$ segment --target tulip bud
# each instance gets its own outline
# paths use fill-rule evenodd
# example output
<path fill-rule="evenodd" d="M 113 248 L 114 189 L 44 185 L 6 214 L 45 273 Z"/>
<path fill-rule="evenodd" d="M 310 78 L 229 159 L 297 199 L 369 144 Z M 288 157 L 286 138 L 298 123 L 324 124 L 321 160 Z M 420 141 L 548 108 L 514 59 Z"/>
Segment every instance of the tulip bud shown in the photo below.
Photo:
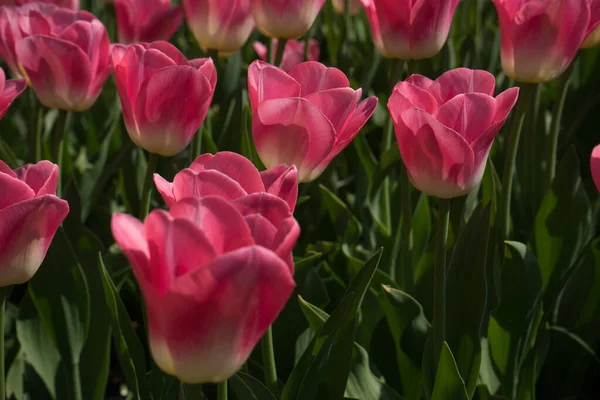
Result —
<path fill-rule="evenodd" d="M 501 34 L 501 52 L 502 66 L 506 75 L 515 80 L 521 82 L 540 83 L 552 81 L 563 73 L 571 63 L 582 44 L 597 24 L 592 18 L 589 0 L 567 0 L 524 2 L 520 0 L 493 0 L 497 10 Z"/>
<path fill-rule="evenodd" d="M 202 48 L 218 50 L 220 54 L 227 55 L 235 52 L 244 45 L 254 28 L 254 23 L 250 10 L 250 0 L 183 0 L 184 7 L 188 24 L 196 39 Z"/>
<path fill-rule="evenodd" d="M 284 164 L 297 166 L 299 182 L 307 182 L 316 179 L 325 169 L 332 159 L 344 149 L 358 133 L 373 113 L 378 101 L 376 97 L 370 97 L 360 102 L 362 89 L 353 90 L 343 72 L 335 68 L 329 68 L 317 62 L 307 62 L 297 65 L 287 73 L 280 69 L 261 61 L 255 61 L 250 65 L 248 73 L 248 87 L 253 118 L 252 126 L 253 136 L 257 151 L 264 165 L 268 168 Z"/>
<path fill-rule="evenodd" d="M 25 4 L 36 3 L 44 3 L 53 4 L 59 7 L 66 8 L 73 10 L 79 10 L 79 0 L 0 0 L 0 6 L 21 6 Z"/>
<path fill-rule="evenodd" d="M 405 0 L 362 0 L 371 29 L 372 38 L 378 50 L 386 57 L 406 60 L 431 58 L 437 54 L 446 42 L 455 9 L 460 0 L 425 0 L 421 1 Z"/>
<path fill-rule="evenodd" d="M 349 11 L 350 15 L 354 15 L 359 13 L 362 8 L 361 0 L 350 0 L 349 3 Z M 345 8 L 346 0 L 332 0 L 333 5 L 336 12 L 343 14 L 345 13 Z"/>
<path fill-rule="evenodd" d="M 592 151 L 590 163 L 592 176 L 597 189 L 600 193 L 600 145 L 597 145 Z"/>
<path fill-rule="evenodd" d="M 493 75 L 485 71 L 460 68 L 446 72 L 434 81 L 419 75 L 413 75 L 403 82 L 397 84 L 387 104 L 395 127 L 395 132 L 401 155 L 411 181 L 416 188 L 429 195 L 445 198 L 451 198 L 464 195 L 472 190 L 480 183 L 493 141 L 516 102 L 519 88 L 511 88 L 494 98 L 495 79 Z"/>
<path fill-rule="evenodd" d="M 230 152 L 220 152 L 215 155 L 209 154 L 204 154 L 198 157 L 188 168 L 184 169 L 176 174 L 172 184 L 156 173 L 153 181 L 168 207 L 172 207 L 176 202 L 189 197 L 202 197 L 210 195 L 217 195 L 232 201 L 250 194 L 265 192 L 277 196 L 287 203 L 292 213 L 294 210 L 298 193 L 297 171 L 294 166 L 290 167 L 282 165 L 260 172 L 256 168 L 248 159 L 236 153 Z"/>
<path fill-rule="evenodd" d="M 163 40 L 167 42 L 178 29 L 182 22 L 183 17 L 180 6 L 171 7 L 170 0 L 114 0 L 115 9 L 117 21 L 117 26 L 119 42 L 123 44 L 158 41 Z"/>
<path fill-rule="evenodd" d="M 68 213 L 69 207 L 67 202 L 55 196 L 59 171 L 58 166 L 47 161 L 42 161 L 34 165 L 29 164 L 15 170 L 11 169 L 0 160 L 0 187 L 2 187 L 2 196 L 0 196 L 0 287 L 27 282 L 36 273 L 42 262 L 58 228 Z"/>
<path fill-rule="evenodd" d="M 297 65 L 304 62 L 305 42 L 292 39 L 287 41 L 284 52 L 280 68 L 285 71 L 288 72 Z M 319 43 L 315 40 L 310 40 L 308 57 L 308 61 L 318 61 L 320 53 Z M 267 47 L 259 41 L 253 43 L 253 46 L 260 59 L 268 62 L 267 57 Z M 273 47 L 277 48 L 278 39 L 273 39 Z"/>
<path fill-rule="evenodd" d="M 221 196 L 210 195 L 199 198 L 187 197 L 172 205 L 169 212 L 158 210 L 152 211 L 143 223 L 128 215 L 114 214 L 112 220 L 112 230 L 117 243 L 129 259 L 143 294 L 148 318 L 149 342 L 154 360 L 161 369 L 187 383 L 220 382 L 234 374 L 248 358 L 252 350 L 283 308 L 294 288 L 292 250 L 299 235 L 299 227 L 285 201 L 271 194 L 258 192 L 230 200 Z M 228 158 L 220 159 L 218 154 L 208 160 L 208 164 L 217 165 Z M 224 172 L 237 174 L 233 167 Z M 243 179 L 239 183 L 251 183 Z"/>
<path fill-rule="evenodd" d="M 189 61 L 170 43 L 160 42 L 134 44 L 128 46 L 114 45 L 112 55 L 112 61 L 117 89 L 121 101 L 126 128 L 132 141 L 138 146 L 150 152 L 169 157 L 180 152 L 188 145 L 206 117 L 213 96 L 217 78 L 215 68 L 211 59 L 204 58 Z"/>
<path fill-rule="evenodd" d="M 83 111 L 91 107 L 96 100 L 110 72 L 109 61 L 110 44 L 106 29 L 99 20 L 87 11 L 73 11 L 62 8 L 50 8 L 46 14 L 32 8 L 27 16 L 20 16 L 35 34 L 19 40 L 15 43 L 15 51 L 21 72 L 29 81 L 41 103 L 47 107 L 75 111 Z"/>
<path fill-rule="evenodd" d="M 293 39 L 300 37 L 307 33 L 317 16 L 324 3 L 325 0 L 250 0 L 251 10 L 256 26 L 263 34 L 272 38 Z"/>
<path fill-rule="evenodd" d="M 0 68 L 0 118 L 2 118 L 16 97 L 22 93 L 27 86 L 26 79 L 10 80 L 6 80 L 4 71 Z"/>

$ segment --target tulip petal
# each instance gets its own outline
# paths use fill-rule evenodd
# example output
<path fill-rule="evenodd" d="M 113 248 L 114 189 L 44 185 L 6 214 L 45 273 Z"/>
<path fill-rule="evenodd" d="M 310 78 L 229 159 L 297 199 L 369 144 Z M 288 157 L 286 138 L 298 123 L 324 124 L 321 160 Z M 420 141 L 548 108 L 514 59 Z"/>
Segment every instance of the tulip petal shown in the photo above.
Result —
<path fill-rule="evenodd" d="M 251 214 L 246 216 L 245 215 L 245 220 L 252 234 L 253 239 L 257 246 L 258 245 L 264 247 L 275 252 L 275 248 L 273 248 L 273 240 L 277 232 L 277 228 L 267 219 L 259 214 Z"/>
<path fill-rule="evenodd" d="M 200 156 L 190 165 L 190 169 L 198 173 L 202 171 L 211 170 L 215 170 L 229 177 L 236 182 L 248 193 L 261 192 L 265 190 L 258 171 L 251 161 L 244 157 L 236 153 L 230 152 L 220 152 L 214 155 L 210 154 L 204 154 Z"/>
<path fill-rule="evenodd" d="M 248 72 L 248 88 L 251 107 L 254 112 L 259 103 L 265 101 L 273 99 L 292 97 L 299 97 L 301 92 L 300 84 L 283 71 L 267 63 L 257 60 L 250 65 Z"/>
<path fill-rule="evenodd" d="M 234 374 L 247 359 L 252 350 L 283 308 L 295 286 L 287 265 L 272 252 L 259 246 L 251 246 L 221 256 L 208 265 L 178 279 L 171 292 L 162 298 L 147 299 L 148 309 L 157 310 L 150 315 L 150 343 L 153 355 L 157 363 L 163 370 L 176 375 L 185 383 L 221 382 Z"/>
<path fill-rule="evenodd" d="M 471 93 L 482 93 L 493 97 L 495 88 L 495 79 L 493 75 L 486 71 L 482 70 L 473 70 L 465 68 L 458 68 L 446 72 L 434 81 L 428 90 L 438 101 L 440 105 L 460 94 Z"/>
<path fill-rule="evenodd" d="M 374 112 L 379 100 L 373 96 L 361 101 L 347 120 L 341 131 L 336 137 L 336 140 L 332 149 L 325 159 L 311 172 L 307 180 L 311 181 L 319 177 L 329 164 L 356 136 Z"/>
<path fill-rule="evenodd" d="M 429 195 L 445 198 L 456 197 L 464 194 L 468 191 L 465 185 L 469 178 L 473 169 L 474 159 L 473 151 L 462 136 L 438 122 L 435 118 L 420 109 L 408 109 L 402 113 L 401 118 L 406 129 L 396 129 L 396 135 L 402 158 L 407 168 L 411 181 L 415 187 Z"/>
<path fill-rule="evenodd" d="M 44 258 L 56 231 L 69 212 L 69 207 L 67 202 L 53 195 L 45 195 L 17 203 L 4 209 L 0 210 L 0 220 L 2 224 L 0 228 L 0 287 L 15 284 L 20 284 L 30 280 L 41 264 Z"/>
<path fill-rule="evenodd" d="M 495 118 L 496 106 L 496 102 L 494 98 L 485 94 L 477 93 L 467 93 L 458 95 L 442 105 L 433 116 L 441 123 L 463 136 L 469 144 L 479 137 L 491 124 Z"/>
<path fill-rule="evenodd" d="M 6 112 L 13 102 L 15 98 L 23 92 L 27 86 L 27 82 L 26 79 L 18 79 L 14 80 L 6 80 L 1 93 L 0 94 L 0 119 L 4 116 Z"/>
<path fill-rule="evenodd" d="M 153 176 L 153 179 L 158 192 L 159 192 L 165 203 L 170 209 L 176 201 L 176 197 L 175 197 L 173 184 L 169 182 L 160 175 L 155 173 Z"/>
<path fill-rule="evenodd" d="M 590 162 L 592 177 L 598 191 L 600 192 L 600 144 L 594 147 L 592 152 Z"/>
<path fill-rule="evenodd" d="M 305 95 L 304 99 L 317 107 L 329 120 L 333 126 L 336 132 L 339 132 L 349 117 L 356 107 L 358 99 L 357 100 L 356 91 L 348 87 L 315 92 L 306 96 Z"/>
<path fill-rule="evenodd" d="M 57 186 L 59 173 L 59 167 L 56 165 L 46 160 L 42 160 L 36 164 L 28 164 L 15 170 L 14 172 L 19 179 L 23 181 L 35 192 L 36 196 L 41 196 L 47 194 L 55 194 Z"/>
<path fill-rule="evenodd" d="M 189 66 L 190 64 L 186 57 L 176 47 L 170 43 L 166 41 L 162 40 L 157 40 L 148 44 L 148 49 L 154 49 L 170 58 L 176 65 L 180 65 Z"/>
<path fill-rule="evenodd" d="M 433 114 L 438 106 L 436 98 L 426 90 L 407 81 L 396 84 L 388 101 L 388 107 L 393 118 L 397 120 L 403 111 L 409 108 L 416 107 L 425 111 L 428 113 Z"/>
<path fill-rule="evenodd" d="M 28 37 L 19 41 L 16 46 L 16 52 L 20 63 L 27 75 L 41 103 L 48 107 L 79 111 L 82 104 L 86 99 L 92 78 L 90 61 L 82 49 L 73 43 L 47 36 L 38 35 Z"/>
<path fill-rule="evenodd" d="M 0 190 L 0 211 L 12 205 L 26 200 L 35 197 L 35 192 L 24 182 L 17 178 L 4 173 L 0 172 L 0 186 L 3 190 Z"/>
<path fill-rule="evenodd" d="M 138 41 L 148 42 L 157 41 L 168 41 L 179 28 L 183 20 L 183 14 L 180 6 L 170 7 L 170 8 L 153 13 L 141 27 Z"/>
<path fill-rule="evenodd" d="M 481 165 L 485 166 L 485 163 L 494 140 L 496 136 L 504 124 L 508 115 L 517 102 L 519 88 L 515 87 L 507 90 L 498 95 L 495 100 L 496 104 L 496 109 L 493 123 L 478 137 L 470 144 L 474 152 L 476 166 Z"/>
<path fill-rule="evenodd" d="M 154 210 L 147 218 L 144 225 L 152 266 L 152 270 L 147 271 L 148 280 L 155 289 L 161 294 L 165 293 L 177 277 L 181 276 L 210 262 L 217 256 L 217 252 L 207 237 L 205 232 L 201 230 L 189 220 L 173 218 L 166 212 L 162 210 Z"/>
<path fill-rule="evenodd" d="M 199 70 L 208 80 L 213 91 L 215 90 L 217 79 L 217 72 L 212 59 L 210 58 L 200 58 L 198 59 L 194 59 L 189 61 L 190 65 L 195 68 Z"/>
<path fill-rule="evenodd" d="M 424 90 L 428 90 L 431 85 L 432 85 L 434 81 L 424 76 L 418 74 L 414 74 L 410 76 L 403 82 L 409 83 L 418 87 Z"/>
<path fill-rule="evenodd" d="M 275 195 L 287 202 L 291 212 L 294 211 L 298 195 L 298 189 L 297 170 L 295 166 L 288 167 L 285 165 L 279 165 L 279 166 L 263 171 L 260 173 L 266 192 Z"/>
<path fill-rule="evenodd" d="M 324 65 L 320 63 L 312 61 L 307 61 L 296 66 L 289 71 L 289 76 L 295 79 L 300 85 L 302 98 L 309 94 L 330 89 L 349 87 L 350 85 L 347 77 L 343 72 L 336 68 L 328 68 Z"/>
<path fill-rule="evenodd" d="M 220 172 L 215 170 L 207 170 L 196 173 L 190 169 L 185 169 L 176 174 L 173 184 L 175 197 L 178 201 L 190 197 L 202 197 L 212 195 L 222 197 L 228 200 L 233 200 L 246 195 L 246 191 L 241 187 L 239 183 Z"/>
<path fill-rule="evenodd" d="M 128 259 L 139 282 L 144 286 L 147 284 L 152 284 L 153 280 L 152 274 L 153 270 L 150 266 L 150 253 L 144 225 L 141 221 L 130 215 L 119 213 L 114 213 L 111 219 L 111 229 L 116 242 Z"/>
<path fill-rule="evenodd" d="M 0 161 L 0 173 L 9 175 L 10 176 L 14 178 L 18 177 L 17 176 L 11 168 L 1 160 Z"/>
<path fill-rule="evenodd" d="M 285 260 L 289 267 L 292 274 L 293 274 L 294 268 L 292 253 L 294 247 L 300 234 L 300 227 L 297 221 L 293 217 L 289 217 L 282 222 L 273 240 L 273 244 L 276 254 L 284 260 Z"/>
<path fill-rule="evenodd" d="M 300 181 L 304 180 L 316 166 L 320 164 L 327 156 L 333 147 L 335 141 L 336 133 L 328 119 L 314 106 L 305 100 L 298 98 L 289 98 L 265 101 L 259 104 L 253 119 L 253 135 L 258 154 L 266 167 L 274 167 L 281 164 L 293 165 L 297 167 Z"/>
<path fill-rule="evenodd" d="M 189 220 L 201 230 L 211 242 L 218 255 L 246 246 L 253 245 L 252 235 L 242 215 L 232 203 L 220 197 L 214 196 L 200 198 L 187 198 L 177 202 L 171 209 L 170 213 L 174 218 Z"/>
<path fill-rule="evenodd" d="M 143 148 L 153 153 L 168 156 L 174 155 L 182 151 L 189 143 L 205 118 L 213 95 L 209 82 L 206 77 L 193 67 L 173 66 L 158 70 L 142 84 L 135 106 L 136 121 L 141 133 L 137 139 Z M 180 94 L 187 93 L 186 97 Z"/>
<path fill-rule="evenodd" d="M 255 193 L 235 200 L 232 203 L 239 211 L 242 215 L 246 217 L 254 214 L 258 214 L 266 218 L 274 227 L 280 227 L 284 220 L 291 216 L 291 212 L 287 203 L 283 200 L 276 196 L 264 192 L 262 193 Z"/>

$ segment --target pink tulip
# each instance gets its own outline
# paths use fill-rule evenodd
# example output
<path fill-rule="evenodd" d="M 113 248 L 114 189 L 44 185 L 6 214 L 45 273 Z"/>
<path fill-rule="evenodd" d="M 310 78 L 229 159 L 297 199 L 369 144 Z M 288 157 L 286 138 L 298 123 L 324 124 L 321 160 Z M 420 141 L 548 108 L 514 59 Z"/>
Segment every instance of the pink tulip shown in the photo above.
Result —
<path fill-rule="evenodd" d="M 377 97 L 370 97 L 361 102 L 362 89 L 353 90 L 343 72 L 335 68 L 329 68 L 317 62 L 306 62 L 298 65 L 287 72 L 261 61 L 255 61 L 250 65 L 248 73 L 248 87 L 253 118 L 252 130 L 257 151 L 262 161 L 268 169 L 282 164 L 295 165 L 298 169 L 298 179 L 302 182 L 312 181 L 318 177 L 337 154 L 341 152 L 357 134 L 373 113 L 377 104 Z"/>
<path fill-rule="evenodd" d="M 212 59 L 202 58 L 188 61 L 174 46 L 166 42 L 159 41 L 148 44 L 143 43 L 126 46 L 114 45 L 112 59 L 116 84 L 123 110 L 123 115 L 129 135 L 136 145 L 150 152 L 166 156 L 172 156 L 182 151 L 190 142 L 205 118 L 212 99 L 216 83 L 216 72 Z"/>
<path fill-rule="evenodd" d="M 11 80 L 6 80 L 4 71 L 0 68 L 0 118 L 2 118 L 16 97 L 22 93 L 25 89 L 27 87 L 27 83 L 25 79 Z"/>
<path fill-rule="evenodd" d="M 168 41 L 171 37 L 179 28 L 183 19 L 182 11 L 180 6 L 171 7 L 170 0 L 114 0 L 115 9 L 117 21 L 117 26 L 119 42 L 125 44 L 163 40 Z"/>
<path fill-rule="evenodd" d="M 358 14 L 362 8 L 361 0 L 350 0 L 349 12 L 351 16 L 352 15 Z M 346 0 L 334 0 L 332 1 L 335 11 L 341 14 L 345 14 L 345 4 Z"/>
<path fill-rule="evenodd" d="M 502 66 L 506 75 L 515 80 L 522 82 L 542 83 L 553 80 L 563 73 L 575 57 L 576 53 L 598 22 L 591 19 L 590 0 L 538 0 L 534 1 L 514 0 L 493 0 L 497 10 L 501 34 L 501 52 Z"/>
<path fill-rule="evenodd" d="M 34 3 L 36 2 L 41 3 L 46 3 L 53 4 L 59 7 L 68 8 L 72 10 L 79 10 L 79 0 L 0 0 L 0 6 L 21 6 L 25 4 Z"/>
<path fill-rule="evenodd" d="M 294 39 L 306 34 L 316 18 L 325 1 L 326 0 L 250 0 L 251 9 L 254 20 L 257 27 L 262 33 L 272 38 Z"/>
<path fill-rule="evenodd" d="M 186 17 L 189 26 L 199 44 L 205 49 L 218 50 L 220 54 L 227 55 L 235 52 L 245 44 L 254 27 L 254 23 L 250 10 L 250 0 L 183 0 Z"/>
<path fill-rule="evenodd" d="M 372 37 L 377 49 L 386 57 L 406 60 L 431 58 L 437 54 L 446 42 L 455 9 L 460 0 L 362 0 L 371 29 Z"/>
<path fill-rule="evenodd" d="M 590 48 L 595 47 L 600 44 L 600 0 L 589 0 L 590 4 L 590 25 L 588 28 L 589 34 L 581 47 L 584 48 Z"/>
<path fill-rule="evenodd" d="M 27 282 L 36 273 L 44 258 L 56 231 L 69 212 L 69 207 L 67 202 L 55 196 L 59 170 L 58 166 L 47 161 L 42 161 L 34 165 L 29 164 L 15 170 L 10 169 L 7 165 L 0 161 L 0 235 L 0 287 Z"/>
<path fill-rule="evenodd" d="M 286 44 L 280 68 L 285 71 L 288 72 L 294 67 L 304 61 L 305 42 L 291 39 Z M 308 59 L 308 61 L 319 61 L 320 50 L 318 42 L 315 40 L 310 40 Z M 267 47 L 260 42 L 256 41 L 253 44 L 254 49 L 262 61 L 267 61 Z M 273 45 L 276 49 L 278 41 L 277 39 L 273 39 Z"/>
<path fill-rule="evenodd" d="M 283 308 L 294 288 L 292 252 L 299 234 L 299 227 L 292 215 L 286 202 L 269 193 L 254 193 L 231 201 L 222 197 L 209 195 L 201 198 L 186 198 L 174 204 L 168 212 L 154 209 L 143 223 L 129 215 L 115 214 L 112 219 L 112 231 L 117 243 L 129 259 L 144 297 L 148 318 L 150 347 L 154 360 L 162 370 L 187 383 L 220 382 L 234 374 L 248 358 L 253 348 Z"/>
<path fill-rule="evenodd" d="M 590 161 L 592 176 L 597 189 L 600 193 L 600 145 L 597 145 L 593 150 L 591 156 L 591 161 Z"/>
<path fill-rule="evenodd" d="M 29 81 L 41 103 L 47 107 L 66 110 L 81 111 L 88 109 L 96 100 L 110 72 L 109 63 L 110 44 L 107 32 L 102 23 L 87 11 L 73 11 L 62 8 L 50 8 L 46 14 L 32 8 L 27 17 L 23 16 L 24 24 L 29 26 L 33 34 L 15 42 L 15 49 L 20 69 Z"/>
<path fill-rule="evenodd" d="M 256 168 L 248 159 L 236 153 L 228 152 L 220 152 L 215 155 L 205 154 L 197 158 L 190 166 L 176 174 L 172 184 L 157 174 L 154 175 L 154 181 L 158 190 L 168 207 L 172 207 L 176 202 L 189 197 L 203 197 L 209 195 L 217 195 L 232 201 L 250 194 L 265 192 L 277 196 L 286 202 L 293 213 L 298 195 L 297 171 L 294 166 L 290 167 L 282 165 L 260 172 Z"/>
<path fill-rule="evenodd" d="M 473 190 L 481 180 L 493 141 L 517 100 L 519 88 L 508 89 L 494 98 L 495 80 L 493 75 L 485 71 L 460 68 L 446 72 L 434 81 L 419 75 L 413 75 L 403 82 L 397 84 L 388 102 L 388 107 L 394 123 L 396 136 L 402 158 L 407 169 L 410 180 L 416 188 L 429 195 L 445 198 L 451 198 L 461 196 Z"/>
<path fill-rule="evenodd" d="M 17 61 L 16 50 L 16 43 L 34 32 L 44 30 L 43 18 L 39 17 L 40 14 L 44 15 L 54 11 L 58 8 L 54 4 L 34 2 L 20 7 L 0 7 L 0 56 L 14 75 L 19 77 L 23 75 Z M 31 13 L 33 13 L 33 18 L 29 18 Z"/>

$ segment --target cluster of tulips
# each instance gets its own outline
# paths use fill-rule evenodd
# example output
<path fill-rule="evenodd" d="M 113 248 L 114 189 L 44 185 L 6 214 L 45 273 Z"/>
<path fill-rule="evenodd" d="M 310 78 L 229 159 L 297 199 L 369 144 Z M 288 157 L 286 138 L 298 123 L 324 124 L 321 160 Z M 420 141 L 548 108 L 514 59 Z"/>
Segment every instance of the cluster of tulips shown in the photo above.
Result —
<path fill-rule="evenodd" d="M 129 260 L 144 297 L 148 321 L 149 341 L 153 358 L 161 369 L 189 383 L 218 382 L 228 379 L 246 362 L 251 352 L 279 314 L 295 289 L 292 251 L 301 232 L 294 215 L 299 183 L 314 182 L 352 141 L 375 112 L 379 99 L 352 88 L 344 71 L 319 63 L 319 44 L 296 40 L 306 35 L 326 0 L 182 0 L 182 9 L 166 0 L 114 0 L 119 42 L 111 45 L 105 26 L 90 12 L 78 9 L 78 0 L 0 1 L 0 57 L 15 79 L 7 79 L 0 73 L 0 112 L 2 116 L 29 84 L 44 107 L 78 113 L 92 108 L 111 73 L 114 78 L 121 104 L 124 123 L 132 142 L 149 153 L 149 177 L 157 156 L 172 157 L 188 148 L 208 114 L 218 80 L 214 58 L 187 59 L 169 40 L 185 19 L 200 47 L 211 57 L 227 57 L 242 48 L 255 28 L 272 40 L 271 49 L 259 42 L 253 44 L 259 59 L 249 65 L 247 88 L 252 117 L 252 135 L 256 151 L 267 170 L 259 171 L 247 158 L 232 152 L 200 155 L 171 182 L 154 173 L 154 184 L 169 210 L 156 209 L 148 213 L 150 186 L 142 198 L 142 221 L 125 214 L 113 214 L 111 225 L 114 239 Z M 387 105 L 407 177 L 416 189 L 444 200 L 466 195 L 480 184 L 494 140 L 518 102 L 513 120 L 525 114 L 531 85 L 552 81 L 565 72 L 581 47 L 590 47 L 600 44 L 600 0 L 495 0 L 501 34 L 501 60 L 505 75 L 522 84 L 496 94 L 496 77 L 485 70 L 451 69 L 435 79 L 413 74 L 393 87 Z M 26 283 L 38 270 L 56 232 L 70 210 L 67 202 L 56 196 L 61 159 L 11 169 L 0 161 L 0 286 Z M 446 41 L 458 0 L 339 0 L 332 2 L 339 11 L 366 12 L 374 45 L 384 57 L 403 60 L 420 60 L 436 56 Z M 504 166 L 502 212 L 503 239 L 509 239 L 510 191 L 521 127 L 516 123 L 508 140 L 511 145 Z M 600 191 L 600 146 L 591 155 L 592 174 Z M 548 160 L 553 175 L 556 152 Z"/>

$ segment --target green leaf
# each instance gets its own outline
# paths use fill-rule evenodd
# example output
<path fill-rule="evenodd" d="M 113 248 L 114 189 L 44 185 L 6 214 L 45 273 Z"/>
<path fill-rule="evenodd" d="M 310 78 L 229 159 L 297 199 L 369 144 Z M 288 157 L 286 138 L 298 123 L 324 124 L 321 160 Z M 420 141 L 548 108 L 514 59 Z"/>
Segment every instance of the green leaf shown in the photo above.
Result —
<path fill-rule="evenodd" d="M 402 394 L 408 399 L 416 399 L 422 396 L 423 389 L 421 373 L 421 362 L 430 325 L 425 316 L 421 305 L 411 296 L 399 290 L 394 289 L 388 286 L 382 286 L 383 290 L 378 294 L 378 299 L 383 309 L 395 343 L 398 366 L 403 390 Z"/>
<path fill-rule="evenodd" d="M 340 346 L 352 355 L 348 377 L 343 381 L 345 384 L 345 396 L 358 398 L 364 400 L 401 400 L 401 397 L 391 388 L 375 376 L 371 371 L 368 354 L 365 349 L 353 340 L 350 346 Z M 300 298 L 300 304 L 303 312 L 313 330 L 317 331 L 324 325 L 329 317 L 327 313 L 314 305 L 307 302 Z M 352 332 L 345 332 L 340 335 L 345 339 L 344 343 L 352 337 Z M 332 362 L 332 368 L 340 369 L 339 363 Z M 332 378 L 332 374 L 327 374 L 328 381 Z M 336 397 L 323 397 L 326 398 L 338 398 Z M 349 326 L 354 329 L 353 325 Z"/>
<path fill-rule="evenodd" d="M 151 399 L 150 391 L 146 377 L 146 364 L 144 350 L 134 329 L 125 307 L 112 280 L 107 271 L 99 254 L 98 266 L 102 279 L 102 287 L 104 291 L 106 304 L 110 311 L 111 315 L 111 324 L 114 344 L 123 373 L 131 391 L 135 399 L 142 400 Z"/>
<path fill-rule="evenodd" d="M 550 327 L 552 347 L 545 361 L 543 391 L 539 397 L 554 395 L 566 398 L 580 394 L 583 390 L 588 372 L 598 361 L 594 350 L 600 345 L 600 238 L 597 238 L 587 249 L 567 282 L 565 287 L 560 296 L 551 323 L 556 325 Z M 557 328 L 562 330 L 560 333 Z"/>
<path fill-rule="evenodd" d="M 592 223 L 590 202 L 581 181 L 579 173 L 580 165 L 575 151 L 572 147 L 566 154 L 560 164 L 555 178 L 550 189 L 543 199 L 535 220 L 534 246 L 541 270 L 543 282 L 543 293 L 547 296 L 556 292 L 562 276 L 574 263 L 588 239 L 590 227 Z"/>
<path fill-rule="evenodd" d="M 441 354 L 432 395 L 431 400 L 469 400 L 470 398 L 467 393 L 464 381 L 461 377 L 454 357 L 447 343 L 444 343 Z"/>
<path fill-rule="evenodd" d="M 531 348 L 536 326 L 541 313 L 541 297 L 542 279 L 537 261 L 532 253 L 526 245 L 516 242 L 506 242 L 504 261 L 502 268 L 500 291 L 501 299 L 499 307 L 494 311 L 490 319 L 488 330 L 488 335 L 491 357 L 496 371 L 501 381 L 504 392 L 510 397 L 514 397 L 522 366 Z"/>
<path fill-rule="evenodd" d="M 63 224 L 64 230 L 70 239 L 88 284 L 90 304 L 90 323 L 88 333 L 81 355 L 79 365 L 81 373 L 82 395 L 85 399 L 96 400 L 104 400 L 106 386 L 108 381 L 110 358 L 110 314 L 106 304 L 99 271 L 95 266 L 97 262 L 97 254 L 103 250 L 102 242 L 88 229 L 81 222 L 81 210 L 78 193 L 71 193 L 69 200 L 71 212 Z"/>
<path fill-rule="evenodd" d="M 90 302 L 88 286 L 80 263 L 73 246 L 62 227 L 58 229 L 51 246 L 41 267 L 29 283 L 29 293 L 46 329 L 58 349 L 62 359 L 68 368 L 78 368 L 80 358 L 88 333 L 90 314 Z"/>
<path fill-rule="evenodd" d="M 250 375 L 240 372 L 238 372 L 228 380 L 239 400 L 276 400 L 276 397 L 259 381 Z"/>
<path fill-rule="evenodd" d="M 334 226 L 336 232 L 341 239 L 344 250 L 348 254 L 352 254 L 351 248 L 352 250 L 362 235 L 362 227 L 359 220 L 351 213 L 346 204 L 333 193 L 323 185 L 318 185 L 323 195 L 324 202 Z"/>
<path fill-rule="evenodd" d="M 61 374 L 64 373 L 61 363 L 61 357 L 55 343 L 52 339 L 34 305 L 29 294 L 27 292 L 21 302 L 19 315 L 16 324 L 16 332 L 21 348 L 23 356 L 27 363 L 31 365 L 43 382 L 53 399 L 57 399 L 64 398 L 66 385 L 66 381 L 61 379 Z M 19 378 L 23 379 L 23 375 Z"/>
<path fill-rule="evenodd" d="M 282 400 L 300 399 L 305 400 L 316 398 L 318 388 L 324 377 L 323 370 L 326 365 L 328 355 L 334 342 L 334 338 L 340 327 L 348 320 L 354 318 L 354 314 L 349 312 L 355 296 L 353 292 L 346 294 L 331 316 L 316 334 L 292 371 L 285 385 L 281 395 Z M 307 389 L 311 392 L 306 393 Z"/>
<path fill-rule="evenodd" d="M 468 395 L 472 397 L 478 380 L 481 360 L 481 348 L 482 324 L 485 317 L 487 293 L 486 288 L 486 271 L 490 226 L 491 204 L 486 205 L 480 204 L 474 212 L 458 238 L 446 277 L 447 294 L 446 301 L 447 324 L 446 329 L 446 340 L 454 351 L 459 371 L 465 382 Z"/>
<path fill-rule="evenodd" d="M 422 194 L 417 204 L 415 209 L 412 223 L 413 227 L 413 258 L 415 256 L 414 265 L 417 265 L 425 251 L 430 241 L 432 230 L 431 212 L 429 204 L 429 199 L 427 195 Z"/>

